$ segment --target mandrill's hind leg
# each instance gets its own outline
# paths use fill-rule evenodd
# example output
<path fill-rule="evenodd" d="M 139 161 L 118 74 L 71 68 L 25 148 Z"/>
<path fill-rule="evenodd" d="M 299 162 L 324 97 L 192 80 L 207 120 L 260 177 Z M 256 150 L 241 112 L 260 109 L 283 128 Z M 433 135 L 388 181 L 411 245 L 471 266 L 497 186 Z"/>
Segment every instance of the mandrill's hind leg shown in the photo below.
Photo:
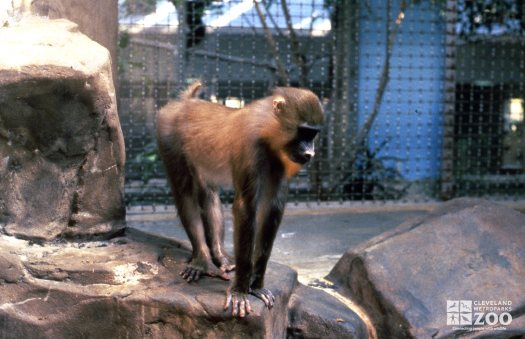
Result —
<path fill-rule="evenodd" d="M 199 211 L 200 209 L 196 201 L 190 195 L 176 200 L 180 219 L 190 240 L 192 247 L 192 255 L 184 270 L 180 274 L 186 281 L 190 282 L 198 280 L 202 275 L 217 276 L 227 279 L 227 275 L 219 270 L 213 262 L 210 251 L 207 244 L 205 234 L 203 223 Z"/>
<path fill-rule="evenodd" d="M 222 206 L 217 189 L 210 187 L 203 189 L 200 195 L 199 203 L 201 207 L 201 215 L 204 225 L 205 234 L 207 243 L 210 250 L 213 261 L 220 269 L 222 273 L 232 271 L 235 267 L 233 260 L 224 250 L 224 222 L 222 210 Z"/>
<path fill-rule="evenodd" d="M 192 246 L 192 255 L 184 270 L 180 274 L 186 281 L 190 282 L 198 280 L 202 275 L 217 276 L 224 279 L 228 279 L 226 272 L 222 271 L 213 263 L 212 254 L 208 245 L 204 224 L 199 203 L 199 198 L 204 190 L 202 186 L 195 177 L 193 172 L 187 164 L 184 157 L 164 156 L 167 174 L 169 176 L 173 194 L 179 217 L 187 234 Z M 160 148 L 162 156 L 166 154 L 165 150 L 160 143 Z M 174 152 L 170 154 L 178 154 Z"/>

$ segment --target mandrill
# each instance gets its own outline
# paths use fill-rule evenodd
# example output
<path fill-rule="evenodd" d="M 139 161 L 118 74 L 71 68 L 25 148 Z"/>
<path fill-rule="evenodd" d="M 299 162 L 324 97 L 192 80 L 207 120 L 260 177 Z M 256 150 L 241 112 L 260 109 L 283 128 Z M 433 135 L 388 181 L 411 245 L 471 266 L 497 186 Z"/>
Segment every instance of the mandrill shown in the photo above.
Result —
<path fill-rule="evenodd" d="M 284 210 L 287 191 L 287 179 L 296 174 L 314 155 L 314 140 L 323 121 L 323 109 L 317 96 L 309 90 L 286 87 L 277 87 L 271 96 L 253 102 L 243 108 L 234 109 L 198 99 L 196 95 L 202 84 L 197 81 L 181 94 L 177 100 L 170 102 L 160 110 L 157 122 L 157 136 L 160 153 L 168 175 L 178 213 L 192 246 L 192 256 L 181 276 L 189 282 L 197 280 L 201 275 L 218 276 L 228 280 L 227 272 L 235 270 L 235 276 L 226 292 L 225 310 L 232 304 L 232 315 L 243 317 L 252 310 L 247 296 L 251 294 L 262 300 L 271 309 L 275 300 L 273 293 L 264 287 L 264 276 L 273 244 Z M 222 208 L 217 189 L 221 185 L 233 185 L 235 193 L 233 204 L 235 264 L 223 249 L 224 231 Z"/>

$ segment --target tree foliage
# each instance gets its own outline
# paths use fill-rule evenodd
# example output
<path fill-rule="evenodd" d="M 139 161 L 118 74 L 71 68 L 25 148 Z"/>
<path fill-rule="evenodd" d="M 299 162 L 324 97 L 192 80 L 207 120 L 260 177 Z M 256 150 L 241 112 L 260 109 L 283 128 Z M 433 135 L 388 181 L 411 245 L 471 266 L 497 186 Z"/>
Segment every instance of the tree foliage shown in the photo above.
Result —
<path fill-rule="evenodd" d="M 468 40 L 481 36 L 511 34 L 523 35 L 525 31 L 525 1 L 521 0 L 458 0 L 458 32 L 461 37 Z"/>

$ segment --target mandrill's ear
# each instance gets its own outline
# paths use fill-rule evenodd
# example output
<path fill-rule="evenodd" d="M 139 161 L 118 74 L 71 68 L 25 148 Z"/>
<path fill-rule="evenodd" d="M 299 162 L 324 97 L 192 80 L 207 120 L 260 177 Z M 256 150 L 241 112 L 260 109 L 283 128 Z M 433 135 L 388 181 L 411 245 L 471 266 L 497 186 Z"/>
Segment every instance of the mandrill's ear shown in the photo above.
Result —
<path fill-rule="evenodd" d="M 285 104 L 286 103 L 284 98 L 280 96 L 278 96 L 273 99 L 273 111 L 275 114 L 279 114 L 283 112 Z"/>

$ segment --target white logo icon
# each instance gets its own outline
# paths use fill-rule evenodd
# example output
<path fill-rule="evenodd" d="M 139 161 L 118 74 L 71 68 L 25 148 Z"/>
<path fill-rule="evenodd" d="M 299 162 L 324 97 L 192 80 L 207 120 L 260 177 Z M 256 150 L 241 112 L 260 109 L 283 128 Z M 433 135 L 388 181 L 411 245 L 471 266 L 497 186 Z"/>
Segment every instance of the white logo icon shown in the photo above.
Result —
<path fill-rule="evenodd" d="M 472 325 L 472 300 L 447 300 L 447 325 Z"/>
<path fill-rule="evenodd" d="M 470 300 L 460 300 L 459 303 L 459 312 L 463 313 L 465 312 L 472 313 L 472 301 Z"/>
<path fill-rule="evenodd" d="M 459 319 L 459 314 L 457 313 L 447 313 L 447 325 L 458 325 L 460 324 Z"/>
<path fill-rule="evenodd" d="M 447 313 L 450 312 L 459 312 L 459 301 L 455 300 L 447 300 Z"/>

